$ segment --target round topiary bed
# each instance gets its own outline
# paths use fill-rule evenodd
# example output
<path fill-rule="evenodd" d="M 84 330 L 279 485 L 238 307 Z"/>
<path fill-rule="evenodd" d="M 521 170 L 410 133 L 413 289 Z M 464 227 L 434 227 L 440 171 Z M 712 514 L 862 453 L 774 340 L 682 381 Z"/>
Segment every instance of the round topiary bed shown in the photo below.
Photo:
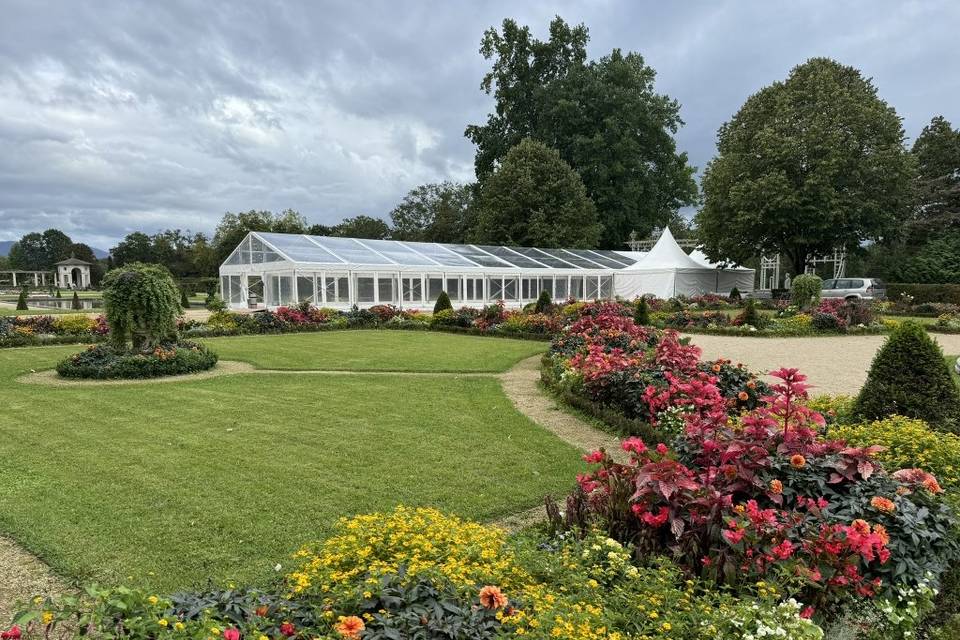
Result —
<path fill-rule="evenodd" d="M 183 341 L 175 344 L 163 344 L 146 351 L 134 351 L 108 344 L 95 345 L 60 362 L 56 368 L 59 375 L 66 378 L 79 379 L 137 379 L 188 374 L 209 370 L 217 364 L 218 356 L 202 344 Z"/>

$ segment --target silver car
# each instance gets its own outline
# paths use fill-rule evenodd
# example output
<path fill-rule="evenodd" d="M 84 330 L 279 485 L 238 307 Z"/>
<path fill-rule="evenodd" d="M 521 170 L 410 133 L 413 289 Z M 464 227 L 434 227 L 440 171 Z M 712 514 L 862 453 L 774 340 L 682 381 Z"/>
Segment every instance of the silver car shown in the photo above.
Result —
<path fill-rule="evenodd" d="M 821 298 L 841 298 L 849 300 L 859 299 L 870 300 L 877 300 L 886 298 L 886 284 L 878 278 L 840 278 L 826 280 L 822 283 Z"/>

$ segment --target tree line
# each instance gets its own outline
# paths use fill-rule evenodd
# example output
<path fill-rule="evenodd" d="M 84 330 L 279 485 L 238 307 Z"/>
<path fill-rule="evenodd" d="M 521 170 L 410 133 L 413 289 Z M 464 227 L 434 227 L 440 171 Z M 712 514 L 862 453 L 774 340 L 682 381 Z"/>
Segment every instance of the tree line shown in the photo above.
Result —
<path fill-rule="evenodd" d="M 510 18 L 484 32 L 479 51 L 491 64 L 479 87 L 493 98 L 493 108 L 483 123 L 467 125 L 464 134 L 475 146 L 474 181 L 424 184 L 414 188 L 383 218 L 360 215 L 331 226 L 311 224 L 297 210 L 226 212 L 212 237 L 169 230 L 151 236 L 133 232 L 111 250 L 111 262 L 121 264 L 136 260 L 166 263 L 177 276 L 211 276 L 249 230 L 416 241 L 623 249 L 632 231 L 643 237 L 663 225 L 697 237 L 711 260 L 751 264 L 760 253 L 785 255 L 792 273 L 801 273 L 810 259 L 844 248 L 850 257 L 852 272 L 914 282 L 960 282 L 960 133 L 942 115 L 934 118 L 908 150 L 901 117 L 881 97 L 872 80 L 856 69 L 827 58 L 813 58 L 792 69 L 787 78 L 757 90 L 718 131 L 717 154 L 706 166 L 699 189 L 686 154 L 678 150 L 674 137 L 682 123 L 678 101 L 655 90 L 656 73 L 638 53 L 615 50 L 592 61 L 587 58 L 588 29 L 556 17 L 543 41 Z M 692 228 L 679 209 L 699 204 Z M 29 241 L 10 262 L 23 260 Z"/>

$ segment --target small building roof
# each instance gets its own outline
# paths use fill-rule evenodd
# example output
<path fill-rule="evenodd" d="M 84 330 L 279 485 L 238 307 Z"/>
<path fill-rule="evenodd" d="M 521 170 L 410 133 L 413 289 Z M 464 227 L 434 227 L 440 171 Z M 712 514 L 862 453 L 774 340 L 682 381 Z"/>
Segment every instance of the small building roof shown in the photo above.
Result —
<path fill-rule="evenodd" d="M 69 258 L 55 263 L 55 266 L 81 265 L 91 266 L 91 263 L 78 259 L 74 257 Z"/>

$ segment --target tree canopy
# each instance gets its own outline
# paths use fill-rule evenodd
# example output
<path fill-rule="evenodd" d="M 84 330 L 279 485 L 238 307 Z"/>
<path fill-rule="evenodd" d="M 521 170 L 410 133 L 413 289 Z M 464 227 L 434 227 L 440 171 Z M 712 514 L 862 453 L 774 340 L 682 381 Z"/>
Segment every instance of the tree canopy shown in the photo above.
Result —
<path fill-rule="evenodd" d="M 699 237 L 710 259 L 744 261 L 759 253 L 787 255 L 794 273 L 802 273 L 809 257 L 829 254 L 840 248 L 854 249 L 867 239 L 883 239 L 910 209 L 913 164 L 904 148 L 904 132 L 895 110 L 878 97 L 876 87 L 856 69 L 826 58 L 814 58 L 794 68 L 785 81 L 777 82 L 752 95 L 730 121 L 720 127 L 717 156 L 707 165 L 702 182 L 704 204 L 696 218 Z"/>
<path fill-rule="evenodd" d="M 953 129 L 952 124 L 942 116 L 935 116 L 924 129 L 913 145 L 911 153 L 916 160 L 918 173 L 917 180 L 917 206 L 910 231 L 921 241 L 931 233 L 951 229 L 960 229 L 960 130 Z"/>
<path fill-rule="evenodd" d="M 489 176 L 480 189 L 477 207 L 477 224 L 472 233 L 472 241 L 479 242 L 514 244 L 525 246 L 593 248 L 600 238 L 601 227 L 597 220 L 597 213 L 578 174 L 561 158 L 558 152 L 537 141 L 525 139 L 508 153 L 500 166 Z"/>
<path fill-rule="evenodd" d="M 308 225 L 305 218 L 298 212 L 288 209 L 278 214 L 265 210 L 253 210 L 235 213 L 227 212 L 221 220 L 216 229 L 213 240 L 215 255 L 214 263 L 218 265 L 222 263 L 250 231 L 286 233 L 306 233 Z"/>
<path fill-rule="evenodd" d="M 656 226 L 664 226 L 679 207 L 696 202 L 697 192 L 686 154 L 677 152 L 673 135 L 682 124 L 677 101 L 654 91 L 655 72 L 637 52 L 624 54 L 618 49 L 596 61 L 586 62 L 587 27 L 580 25 L 572 27 L 558 17 L 551 22 L 548 41 L 534 39 L 528 27 L 521 27 L 512 20 L 504 20 L 500 32 L 492 27 L 484 33 L 480 53 L 492 61 L 492 69 L 484 76 L 481 87 L 495 98 L 495 109 L 483 125 L 468 125 L 465 135 L 477 145 L 475 168 L 481 187 L 514 146 L 524 138 L 536 139 L 553 148 L 579 174 L 591 199 L 595 203 L 603 230 L 600 242 L 602 247 L 621 248 L 633 229 L 644 236 Z"/>
<path fill-rule="evenodd" d="M 375 239 L 384 239 L 390 237 L 391 230 L 388 224 L 381 219 L 363 215 L 359 215 L 352 218 L 346 218 L 338 224 L 332 227 L 330 235 L 344 237 Z"/>
<path fill-rule="evenodd" d="M 37 271 L 42 270 L 50 270 L 57 262 L 69 258 L 74 244 L 66 234 L 56 229 L 48 229 L 41 233 L 28 233 L 11 246 L 9 253 L 10 264 L 13 269 Z"/>
<path fill-rule="evenodd" d="M 473 224 L 473 190 L 471 185 L 460 184 L 447 181 L 442 183 L 426 184 L 413 188 L 390 213 L 393 226 L 391 237 L 398 240 L 432 242 L 465 243 L 469 231 Z"/>

